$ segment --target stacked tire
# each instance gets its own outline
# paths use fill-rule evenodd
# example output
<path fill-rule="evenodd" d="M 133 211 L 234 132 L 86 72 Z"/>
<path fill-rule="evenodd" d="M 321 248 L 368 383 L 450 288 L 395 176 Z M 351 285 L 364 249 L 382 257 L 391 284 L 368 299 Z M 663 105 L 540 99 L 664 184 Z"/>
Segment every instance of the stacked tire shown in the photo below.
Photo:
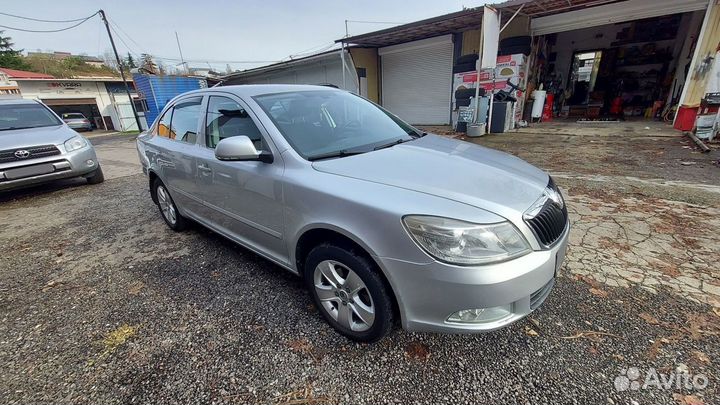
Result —
<path fill-rule="evenodd" d="M 465 106 L 469 106 L 471 102 L 471 98 L 475 97 L 475 88 L 464 88 L 456 90 L 454 95 L 456 103 L 456 106 L 461 107 Z M 485 93 L 484 89 L 479 89 L 479 96 L 483 96 Z"/>
<path fill-rule="evenodd" d="M 498 56 L 507 55 L 520 54 L 529 55 L 531 50 L 531 36 L 519 36 L 502 39 L 499 44 Z"/>
<path fill-rule="evenodd" d="M 467 55 L 463 55 L 457 58 L 453 67 L 453 73 L 462 73 L 474 71 L 476 70 L 476 62 L 479 58 L 478 54 L 469 54 Z M 456 90 L 454 96 L 456 107 L 467 107 L 471 105 L 471 98 L 475 97 L 475 88 L 462 88 Z M 467 132 L 467 123 L 463 122 L 458 122 L 456 128 L 457 132 Z M 483 96 L 485 92 L 482 88 L 479 91 L 479 96 Z"/>

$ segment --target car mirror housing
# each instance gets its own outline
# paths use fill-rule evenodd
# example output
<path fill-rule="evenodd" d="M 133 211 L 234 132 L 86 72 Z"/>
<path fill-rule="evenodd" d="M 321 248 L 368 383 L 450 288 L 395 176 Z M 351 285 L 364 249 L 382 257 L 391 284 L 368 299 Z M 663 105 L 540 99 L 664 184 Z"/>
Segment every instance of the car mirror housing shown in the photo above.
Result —
<path fill-rule="evenodd" d="M 249 137 L 241 135 L 223 139 L 218 143 L 215 149 L 215 156 L 218 160 L 227 161 L 260 161 L 266 163 L 272 163 L 274 157 L 270 153 L 258 151 Z"/>

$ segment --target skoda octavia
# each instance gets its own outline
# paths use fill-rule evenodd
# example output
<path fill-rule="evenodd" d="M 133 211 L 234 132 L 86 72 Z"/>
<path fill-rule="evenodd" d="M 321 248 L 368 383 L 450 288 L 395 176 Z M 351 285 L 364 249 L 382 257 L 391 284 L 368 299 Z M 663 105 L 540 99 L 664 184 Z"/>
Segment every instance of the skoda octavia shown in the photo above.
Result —
<path fill-rule="evenodd" d="M 421 132 L 377 105 L 345 91 L 319 86 L 279 85 L 246 85 L 204 89 L 184 94 L 170 101 L 148 132 L 138 137 L 137 146 L 144 173 L 148 175 L 151 195 L 168 227 L 180 232 L 192 219 L 302 277 L 320 313 L 338 332 L 354 340 L 370 342 L 384 337 L 397 320 L 406 330 L 460 333 L 486 332 L 505 326 L 536 310 L 549 295 L 566 251 L 569 228 L 567 210 L 559 189 L 546 173 L 515 157 L 469 143 Z"/>

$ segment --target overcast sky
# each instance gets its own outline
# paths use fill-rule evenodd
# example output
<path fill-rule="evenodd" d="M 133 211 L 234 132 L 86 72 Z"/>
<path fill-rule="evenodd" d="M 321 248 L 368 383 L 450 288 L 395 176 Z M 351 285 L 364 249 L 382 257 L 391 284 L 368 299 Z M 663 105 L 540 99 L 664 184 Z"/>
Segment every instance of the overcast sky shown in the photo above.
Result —
<path fill-rule="evenodd" d="M 115 39 L 119 52 L 127 55 L 128 49 L 132 54 L 149 53 L 158 57 L 180 59 L 174 31 L 179 35 L 184 58 L 194 67 L 208 66 L 204 61 L 209 61 L 215 69 L 224 70 L 227 62 L 235 69 L 244 69 L 284 59 L 293 54 L 322 49 L 345 34 L 345 20 L 355 20 L 406 23 L 480 5 L 486 2 L 482 0 L 353 0 L 281 1 L 265 0 L 230 1 L 220 0 L 203 1 L 195 0 L 156 1 L 142 0 L 108 1 L 3 0 L 2 12 L 40 19 L 63 20 L 87 17 L 102 7 L 115 25 L 120 37 Z M 3 28 L 6 36 L 11 36 L 17 47 L 29 51 L 68 51 L 74 54 L 101 55 L 111 49 L 99 17 L 95 17 L 76 28 L 58 33 L 29 33 Z M 0 15 L 0 25 L 38 30 L 68 27 L 71 23 L 52 24 L 36 22 Z M 349 33 L 353 35 L 393 26 L 388 24 L 371 24 L 349 23 Z M 165 65 L 173 65 L 180 62 L 165 59 Z M 237 63 L 240 61 L 264 61 L 259 63 Z"/>

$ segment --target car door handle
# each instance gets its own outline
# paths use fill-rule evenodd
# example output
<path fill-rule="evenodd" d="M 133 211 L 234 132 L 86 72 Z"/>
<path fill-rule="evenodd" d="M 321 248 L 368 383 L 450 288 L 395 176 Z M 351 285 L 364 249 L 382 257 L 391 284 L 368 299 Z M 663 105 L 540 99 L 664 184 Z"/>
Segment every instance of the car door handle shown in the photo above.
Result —
<path fill-rule="evenodd" d="M 197 166 L 198 169 L 204 172 L 210 173 L 212 170 L 208 165 L 204 164 L 201 164 Z"/>

